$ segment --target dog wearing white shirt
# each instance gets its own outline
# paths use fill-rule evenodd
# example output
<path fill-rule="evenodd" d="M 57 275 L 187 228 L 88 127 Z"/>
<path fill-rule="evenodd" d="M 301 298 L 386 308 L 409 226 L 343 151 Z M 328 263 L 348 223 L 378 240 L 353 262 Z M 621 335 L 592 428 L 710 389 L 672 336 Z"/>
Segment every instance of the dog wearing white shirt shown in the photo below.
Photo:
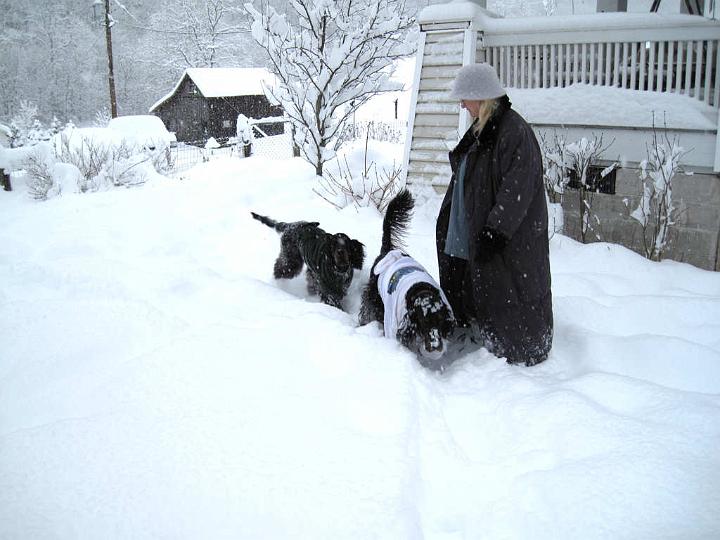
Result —
<path fill-rule="evenodd" d="M 369 280 L 363 291 L 359 319 L 361 325 L 374 321 L 383 323 L 385 337 L 398 339 L 403 345 L 416 353 L 421 364 L 432 369 L 443 370 L 445 366 L 442 359 L 448 349 L 448 339 L 454 332 L 456 325 L 450 305 L 440 287 L 425 268 L 401 249 L 402 239 L 411 219 L 415 201 L 410 192 L 406 189 L 398 193 L 389 204 L 383 222 L 383 233 L 381 250 L 371 269 Z"/>

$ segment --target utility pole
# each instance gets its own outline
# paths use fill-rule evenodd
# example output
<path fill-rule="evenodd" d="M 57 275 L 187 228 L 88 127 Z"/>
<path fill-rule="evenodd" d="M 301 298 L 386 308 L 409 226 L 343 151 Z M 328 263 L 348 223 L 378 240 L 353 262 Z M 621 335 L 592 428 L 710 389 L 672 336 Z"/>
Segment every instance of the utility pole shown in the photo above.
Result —
<path fill-rule="evenodd" d="M 111 107 L 111 118 L 117 118 L 117 101 L 116 96 L 114 74 L 111 31 L 110 8 L 110 0 L 105 0 L 105 24 L 106 44 L 108 60 L 108 68 L 109 72 L 108 77 L 109 88 Z"/>
<path fill-rule="evenodd" d="M 110 0 L 104 0 L 104 21 L 106 44 L 108 63 L 108 80 L 110 99 L 110 107 L 111 117 L 116 119 L 117 115 L 117 103 L 115 86 L 114 73 L 111 29 L 114 22 L 111 18 L 110 13 Z M 95 0 L 93 4 L 94 15 L 97 17 L 97 12 L 102 0 Z"/>

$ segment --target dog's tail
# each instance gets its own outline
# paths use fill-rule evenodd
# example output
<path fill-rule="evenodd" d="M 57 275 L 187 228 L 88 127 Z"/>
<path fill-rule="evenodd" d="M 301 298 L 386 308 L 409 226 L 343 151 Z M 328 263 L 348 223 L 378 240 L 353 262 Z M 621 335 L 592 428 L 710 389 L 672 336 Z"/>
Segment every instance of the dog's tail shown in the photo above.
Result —
<path fill-rule="evenodd" d="M 411 220 L 414 206 L 414 199 L 411 193 L 407 189 L 403 189 L 388 204 L 383 222 L 383 233 L 381 249 L 382 253 L 401 247 L 406 230 Z"/>
<path fill-rule="evenodd" d="M 287 228 L 289 224 L 283 222 L 279 222 L 269 217 L 261 215 L 251 211 L 252 217 L 267 226 L 274 229 L 280 233 L 284 232 Z"/>

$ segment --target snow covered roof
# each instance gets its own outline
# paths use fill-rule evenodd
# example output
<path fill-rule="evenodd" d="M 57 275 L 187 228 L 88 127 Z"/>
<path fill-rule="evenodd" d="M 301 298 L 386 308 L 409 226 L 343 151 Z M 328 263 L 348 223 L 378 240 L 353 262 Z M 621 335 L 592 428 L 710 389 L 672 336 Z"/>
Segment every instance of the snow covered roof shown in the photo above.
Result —
<path fill-rule="evenodd" d="M 532 124 L 553 124 L 591 126 L 605 126 L 639 128 L 653 128 L 653 123 L 659 128 L 665 127 L 676 130 L 716 131 L 718 123 L 718 110 L 702 101 L 680 94 L 633 90 L 577 83 L 563 88 L 539 88 L 531 89 L 507 88 L 507 92 L 515 108 Z"/>
<path fill-rule="evenodd" d="M 264 95 L 264 86 L 273 86 L 276 80 L 275 76 L 265 68 L 190 68 L 185 71 L 172 91 L 155 103 L 149 110 L 151 112 L 174 95 L 177 91 L 186 77 L 190 78 L 204 97 L 209 98 L 257 95 Z"/>
<path fill-rule="evenodd" d="M 445 4 L 435 4 L 423 8 L 418 15 L 418 22 L 422 24 L 459 22 L 464 21 L 473 22 L 487 31 L 495 32 L 502 31 L 522 32 L 538 30 L 538 26 L 545 32 L 565 30 L 571 28 L 578 30 L 595 30 L 598 26 L 598 21 L 602 20 L 604 24 L 617 28 L 653 28 L 671 25 L 695 27 L 700 26 L 715 26 L 718 22 L 695 15 L 672 13 L 616 12 L 589 13 L 577 15 L 536 16 L 512 18 L 503 18 L 472 1 L 454 0 Z"/>
<path fill-rule="evenodd" d="M 446 4 L 438 4 L 427 6 L 421 10 L 417 17 L 420 24 L 440 22 L 472 21 L 484 16 L 492 18 L 496 16 L 493 12 L 489 11 L 473 1 L 455 0 Z"/>

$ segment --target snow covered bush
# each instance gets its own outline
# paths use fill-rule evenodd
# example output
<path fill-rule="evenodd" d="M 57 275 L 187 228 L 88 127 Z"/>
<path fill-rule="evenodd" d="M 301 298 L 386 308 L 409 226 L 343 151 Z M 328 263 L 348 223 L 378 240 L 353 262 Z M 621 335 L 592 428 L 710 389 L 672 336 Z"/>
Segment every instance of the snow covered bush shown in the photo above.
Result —
<path fill-rule="evenodd" d="M 90 136 L 79 135 L 72 130 L 65 130 L 56 140 L 55 150 L 58 161 L 75 165 L 81 173 L 82 177 L 78 187 L 80 192 L 93 191 L 97 190 L 98 186 L 96 179 L 110 158 L 110 146 Z"/>
<path fill-rule="evenodd" d="M 25 164 L 25 170 L 27 177 L 27 182 L 29 196 L 36 200 L 45 200 L 60 193 L 61 189 L 54 183 L 51 171 L 51 168 L 54 162 L 41 152 L 33 152 L 27 158 Z"/>
<path fill-rule="evenodd" d="M 58 161 L 51 144 L 47 143 L 41 143 L 33 147 L 23 154 L 21 167 L 25 173 L 25 181 L 28 188 L 28 195 L 35 200 L 45 200 L 59 195 L 64 192 L 77 192 L 81 183 L 82 175 L 77 167 L 71 164 Z"/>
<path fill-rule="evenodd" d="M 413 53 L 416 44 L 406 36 L 414 21 L 408 14 L 403 0 L 292 0 L 288 15 L 281 14 L 265 2 L 259 11 L 250 3 L 244 4 L 252 20 L 252 36 L 265 49 L 278 82 L 276 86 L 265 90 L 272 103 L 281 105 L 295 127 L 295 141 L 303 157 L 314 166 L 317 175 L 322 177 L 324 164 L 335 156 L 342 127 L 357 109 L 378 93 L 398 89 L 400 85 L 390 81 L 395 60 Z"/>
<path fill-rule="evenodd" d="M 54 115 L 48 127 L 44 127 L 38 116 L 38 107 L 32 103 L 27 101 L 22 101 L 19 110 L 12 118 L 9 125 L 10 131 L 10 148 L 17 148 L 34 146 L 41 142 L 48 141 L 63 129 L 63 123 Z"/>
<path fill-rule="evenodd" d="M 540 139 L 543 163 L 543 174 L 552 232 L 559 232 L 563 230 L 564 213 L 561 206 L 569 186 L 575 188 L 578 194 L 581 241 L 586 242 L 588 233 L 592 232 L 598 240 L 602 238 L 599 231 L 600 220 L 592 209 L 593 195 L 599 190 L 598 179 L 589 174 L 591 168 L 610 145 L 603 146 L 603 136 L 595 136 L 591 139 L 584 138 L 568 144 L 564 136 L 554 131 L 551 138 L 546 138 L 545 134 L 541 134 Z M 599 178 L 603 178 L 616 167 L 618 163 L 613 163 L 601 171 Z"/>
<path fill-rule="evenodd" d="M 649 157 L 641 162 L 639 176 L 642 187 L 642 191 L 638 207 L 629 215 L 639 222 L 642 229 L 643 253 L 649 260 L 660 261 L 668 242 L 670 229 L 674 224 L 674 213 L 675 209 L 672 199 L 672 186 L 673 178 L 680 168 L 680 160 L 685 153 L 676 137 L 671 141 L 665 132 L 664 141 L 659 139 L 657 131 L 653 126 L 653 138 L 647 151 Z"/>
<path fill-rule="evenodd" d="M 599 229 L 600 221 L 597 215 L 593 211 L 592 204 L 594 196 L 598 189 L 595 180 L 588 175 L 590 168 L 609 147 L 613 143 L 603 146 L 603 134 L 599 136 L 593 135 L 592 139 L 583 138 L 566 146 L 566 151 L 569 158 L 571 178 L 578 192 L 579 204 L 580 236 L 583 243 L 587 242 L 588 234 L 592 232 L 597 240 L 602 240 Z M 618 164 L 613 163 L 600 172 L 600 178 L 607 176 Z"/>
<path fill-rule="evenodd" d="M 150 175 L 154 170 L 149 156 L 145 154 L 135 152 L 124 147 L 114 149 L 111 153 L 111 157 L 104 165 L 96 179 L 96 185 L 98 189 L 123 186 L 124 187 L 129 187 L 145 183 Z"/>
<path fill-rule="evenodd" d="M 116 140 L 108 136 L 107 130 L 88 128 L 84 130 L 65 131 L 56 140 L 55 152 L 57 161 L 73 165 L 79 171 L 78 192 L 89 192 L 121 186 L 127 187 L 144 183 L 150 175 L 157 171 L 165 170 L 172 162 L 168 147 L 154 152 L 129 143 L 125 139 Z"/>
<path fill-rule="evenodd" d="M 15 148 L 25 146 L 34 146 L 40 142 L 49 140 L 52 135 L 51 131 L 44 128 L 40 120 L 37 118 L 38 110 L 37 106 L 30 102 L 22 100 L 20 109 L 12 118 L 10 123 L 11 135 L 10 139 L 11 147 Z"/>
<path fill-rule="evenodd" d="M 570 170 L 572 166 L 572 162 L 568 153 L 565 139 L 554 130 L 552 140 L 547 140 L 542 133 L 540 137 L 540 142 L 542 153 L 545 186 L 549 201 L 552 203 L 561 203 L 563 195 L 570 179 Z"/>
<path fill-rule="evenodd" d="M 96 111 L 94 120 L 93 125 L 96 127 L 107 127 L 109 123 L 112 118 L 110 111 L 107 107 L 104 107 L 97 111 Z"/>
<path fill-rule="evenodd" d="M 401 166 L 387 158 L 394 154 L 394 145 L 373 141 L 369 152 L 370 140 L 367 136 L 363 148 L 357 142 L 346 145 L 339 153 L 335 163 L 337 172 L 333 172 L 333 167 L 326 167 L 325 176 L 319 178 L 320 188 L 314 188 L 315 193 L 337 208 L 343 208 L 351 204 L 357 208 L 373 206 L 382 212 L 393 197 L 401 188 Z"/>

